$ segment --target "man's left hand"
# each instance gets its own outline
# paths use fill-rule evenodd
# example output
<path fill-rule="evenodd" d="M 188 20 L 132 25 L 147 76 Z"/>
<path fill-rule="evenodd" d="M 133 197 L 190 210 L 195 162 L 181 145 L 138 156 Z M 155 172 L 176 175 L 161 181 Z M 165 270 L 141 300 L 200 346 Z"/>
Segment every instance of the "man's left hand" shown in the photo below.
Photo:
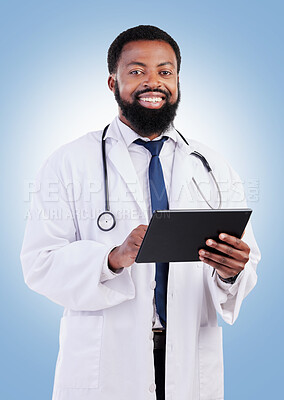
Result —
<path fill-rule="evenodd" d="M 215 249 L 219 251 L 225 255 L 218 255 L 204 249 L 199 250 L 199 256 L 200 260 L 216 269 L 217 273 L 221 278 L 226 279 L 235 276 L 243 270 L 245 266 L 249 259 L 250 248 L 247 244 L 240 239 L 237 238 L 224 233 L 220 233 L 219 237 L 223 243 L 218 243 L 211 239 L 206 240 L 206 245 Z"/>

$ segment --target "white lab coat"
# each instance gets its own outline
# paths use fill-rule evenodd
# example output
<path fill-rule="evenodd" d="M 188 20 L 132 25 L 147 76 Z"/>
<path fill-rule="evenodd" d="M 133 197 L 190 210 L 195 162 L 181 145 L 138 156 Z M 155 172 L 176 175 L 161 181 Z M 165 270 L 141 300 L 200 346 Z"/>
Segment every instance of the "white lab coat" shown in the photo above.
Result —
<path fill-rule="evenodd" d="M 117 223 L 114 229 L 108 232 L 101 231 L 97 225 L 97 216 L 104 208 L 104 193 L 101 148 L 101 132 L 90 133 L 60 148 L 44 164 L 37 178 L 38 186 L 35 191 L 27 224 L 21 256 L 25 281 L 30 288 L 65 307 L 60 329 L 60 348 L 56 367 L 53 400 L 155 400 L 152 329 L 153 301 L 155 281 L 155 264 L 134 264 L 116 276 L 109 272 L 106 263 L 107 253 L 116 245 L 120 245 L 135 226 L 148 223 L 146 208 L 135 170 L 115 119 L 109 128 L 106 145 L 109 180 L 111 210 L 116 217 Z M 217 324 L 216 310 L 230 325 L 236 320 L 243 299 L 255 285 L 257 280 L 255 269 L 260 255 L 249 224 L 243 239 L 251 247 L 250 260 L 234 284 L 219 284 L 216 275 L 212 278 L 212 268 L 200 262 L 186 263 L 171 263 L 169 268 L 167 310 L 166 376 L 166 400 L 223 400 L 223 376 L 222 329 Z M 190 180 L 193 175 L 212 204 L 217 204 L 216 188 L 199 160 L 189 154 L 195 149 L 207 158 L 221 187 L 224 208 L 241 208 L 246 206 L 239 178 L 223 159 L 205 146 L 191 140 L 188 147 L 179 136 L 174 158 L 170 192 L 168 196 L 170 209 L 199 208 L 208 208 Z"/>

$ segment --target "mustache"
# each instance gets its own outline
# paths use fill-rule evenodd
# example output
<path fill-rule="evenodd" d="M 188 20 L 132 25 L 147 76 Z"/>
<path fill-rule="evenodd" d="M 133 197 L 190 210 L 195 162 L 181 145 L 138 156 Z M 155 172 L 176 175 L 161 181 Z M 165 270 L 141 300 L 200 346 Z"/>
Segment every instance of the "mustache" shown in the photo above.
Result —
<path fill-rule="evenodd" d="M 169 91 L 167 91 L 160 89 L 156 89 L 146 88 L 148 89 L 141 90 L 136 92 L 135 94 L 135 98 L 138 99 L 138 97 L 142 94 L 150 92 L 156 92 L 164 94 L 166 97 L 166 99 L 168 99 L 170 95 Z"/>

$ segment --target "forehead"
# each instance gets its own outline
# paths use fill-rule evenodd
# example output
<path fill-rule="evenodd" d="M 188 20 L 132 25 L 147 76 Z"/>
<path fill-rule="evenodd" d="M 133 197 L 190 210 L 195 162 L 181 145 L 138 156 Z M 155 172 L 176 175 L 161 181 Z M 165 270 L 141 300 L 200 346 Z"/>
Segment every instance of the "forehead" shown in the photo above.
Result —
<path fill-rule="evenodd" d="M 118 68 L 121 67 L 126 66 L 130 63 L 140 62 L 146 65 L 157 65 L 168 62 L 172 64 L 177 69 L 177 61 L 175 53 L 173 49 L 169 43 L 163 41 L 151 40 L 142 40 L 140 41 L 135 41 L 127 43 L 123 48 L 118 62 Z"/>

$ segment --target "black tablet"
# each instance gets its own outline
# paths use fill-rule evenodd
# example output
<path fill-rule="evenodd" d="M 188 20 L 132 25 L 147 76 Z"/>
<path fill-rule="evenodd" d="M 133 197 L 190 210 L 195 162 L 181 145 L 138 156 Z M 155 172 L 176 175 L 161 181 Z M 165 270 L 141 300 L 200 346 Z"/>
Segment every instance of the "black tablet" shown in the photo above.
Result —
<path fill-rule="evenodd" d="M 223 232 L 241 238 L 241 237 L 253 210 L 247 209 L 225 209 L 219 210 L 201 209 L 173 210 L 155 211 L 152 217 L 138 253 L 135 261 L 138 263 L 153 262 L 181 262 L 200 261 L 198 251 L 202 248 L 217 252 L 217 251 L 205 245 L 205 241 L 210 238 L 219 242 L 218 235 Z"/>

